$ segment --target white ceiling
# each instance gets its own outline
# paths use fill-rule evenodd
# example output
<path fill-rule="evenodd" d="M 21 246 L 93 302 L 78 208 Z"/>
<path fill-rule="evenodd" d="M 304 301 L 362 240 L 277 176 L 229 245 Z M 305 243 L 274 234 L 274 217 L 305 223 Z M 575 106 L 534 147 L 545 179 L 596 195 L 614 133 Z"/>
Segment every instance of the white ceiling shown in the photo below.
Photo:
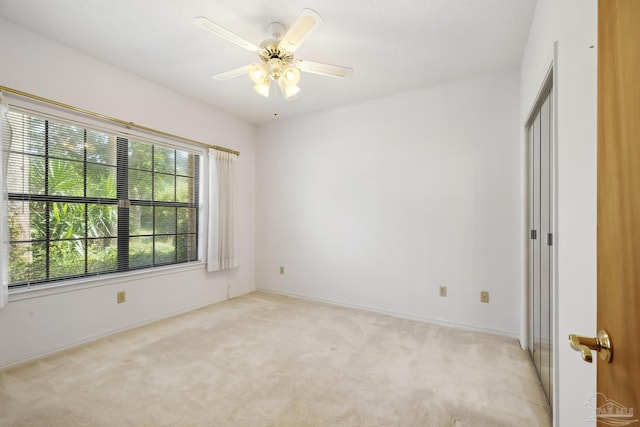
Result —
<path fill-rule="evenodd" d="M 282 118 L 308 113 L 464 78 L 519 64 L 537 0 L 191 0 L 0 0 L 0 16 L 26 28 L 188 96 L 197 99 L 252 123 L 263 123 L 273 120 L 275 110 Z M 270 22 L 279 21 L 288 28 L 304 8 L 311 8 L 321 15 L 324 22 L 296 52 L 295 58 L 353 67 L 354 75 L 343 80 L 304 73 L 299 85 L 302 89 L 296 100 L 285 101 L 279 96 L 266 99 L 254 92 L 249 78 L 244 76 L 221 82 L 210 79 L 211 75 L 259 61 L 255 55 L 194 25 L 193 17 L 205 16 L 256 44 L 270 37 L 267 27 Z"/>

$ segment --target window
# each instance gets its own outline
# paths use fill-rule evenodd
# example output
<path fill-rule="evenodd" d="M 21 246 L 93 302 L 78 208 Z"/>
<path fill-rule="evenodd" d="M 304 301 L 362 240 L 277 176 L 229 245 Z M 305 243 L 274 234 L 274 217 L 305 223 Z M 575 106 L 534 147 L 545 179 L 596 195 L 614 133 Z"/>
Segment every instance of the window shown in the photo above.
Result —
<path fill-rule="evenodd" d="M 127 271 L 198 260 L 199 189 L 200 155 L 191 152 L 105 132 L 13 110 L 8 115 L 11 138 L 5 138 L 5 153 L 9 153 L 7 174 L 9 242 L 9 287 L 17 287 L 101 274 Z"/>

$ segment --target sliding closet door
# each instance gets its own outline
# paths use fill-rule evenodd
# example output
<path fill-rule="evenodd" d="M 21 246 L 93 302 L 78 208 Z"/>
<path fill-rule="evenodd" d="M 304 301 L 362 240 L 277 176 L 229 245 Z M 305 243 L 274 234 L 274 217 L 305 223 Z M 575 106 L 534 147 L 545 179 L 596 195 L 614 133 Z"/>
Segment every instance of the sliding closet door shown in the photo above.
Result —
<path fill-rule="evenodd" d="M 530 270 L 532 275 L 531 287 L 532 291 L 531 312 L 532 316 L 531 323 L 532 328 L 531 333 L 533 340 L 533 345 L 530 349 L 532 353 L 533 361 L 537 371 L 539 372 L 541 364 L 541 354 L 540 350 L 541 338 L 541 307 L 540 309 L 541 297 L 540 293 L 541 289 L 540 278 L 541 271 L 540 264 L 540 257 L 541 253 L 540 248 L 540 215 L 541 211 L 540 202 L 541 198 L 540 177 L 540 116 L 538 113 L 532 127 L 532 139 L 531 144 L 533 148 L 532 153 L 532 197 L 531 201 L 532 211 L 531 215 L 532 221 L 531 251 L 532 265 Z"/>
<path fill-rule="evenodd" d="M 553 174 L 552 91 L 548 88 L 541 101 L 528 130 L 530 179 L 529 192 L 530 241 L 529 250 L 529 314 L 530 328 L 529 351 L 544 390 L 550 402 L 552 402 L 553 369 L 552 360 L 553 349 L 552 345 L 553 309 L 552 291 L 553 259 Z"/>
<path fill-rule="evenodd" d="M 550 96 L 545 101 L 540 112 L 540 215 L 541 240 L 539 238 L 540 254 L 540 367 L 539 372 L 542 384 L 548 397 L 550 398 L 551 337 L 551 248 L 553 236 L 551 232 L 551 169 L 550 165 L 551 159 Z"/>

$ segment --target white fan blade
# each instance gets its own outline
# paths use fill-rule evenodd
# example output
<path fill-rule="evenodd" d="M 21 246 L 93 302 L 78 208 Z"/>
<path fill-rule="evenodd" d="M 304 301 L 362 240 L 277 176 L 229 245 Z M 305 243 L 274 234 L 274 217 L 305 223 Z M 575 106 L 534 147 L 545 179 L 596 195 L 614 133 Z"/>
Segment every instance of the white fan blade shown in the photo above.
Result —
<path fill-rule="evenodd" d="M 298 60 L 295 64 L 300 70 L 306 72 L 325 76 L 341 78 L 350 76 L 354 73 L 352 68 L 328 64 L 309 61 L 303 60 Z"/>
<path fill-rule="evenodd" d="M 301 14 L 287 32 L 282 38 L 279 44 L 279 47 L 290 52 L 295 52 L 310 34 L 322 23 L 322 19 L 318 13 L 310 9 L 304 9 Z"/>
<path fill-rule="evenodd" d="M 202 16 L 194 18 L 194 23 L 218 36 L 223 38 L 243 48 L 252 52 L 257 52 L 259 49 L 259 47 L 251 43 L 245 39 L 239 36 L 205 17 Z"/>
<path fill-rule="evenodd" d="M 248 75 L 249 70 L 252 65 L 248 65 L 238 68 L 211 76 L 214 80 L 222 81 L 234 78 L 243 75 Z"/>

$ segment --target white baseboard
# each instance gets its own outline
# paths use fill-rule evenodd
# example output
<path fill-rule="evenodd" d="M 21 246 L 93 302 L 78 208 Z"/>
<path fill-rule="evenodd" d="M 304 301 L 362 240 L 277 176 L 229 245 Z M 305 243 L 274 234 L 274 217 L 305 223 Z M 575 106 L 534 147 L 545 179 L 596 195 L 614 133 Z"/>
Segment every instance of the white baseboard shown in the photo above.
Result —
<path fill-rule="evenodd" d="M 335 305 L 383 314 L 395 317 L 443 326 L 464 330 L 490 334 L 505 337 L 519 341 L 519 334 L 488 328 L 480 327 L 459 322 L 453 322 L 441 319 L 433 318 L 386 310 L 381 309 L 365 305 L 348 303 L 341 301 L 315 297 L 286 292 L 275 291 L 262 288 L 256 288 L 257 292 L 284 296 Z"/>
<path fill-rule="evenodd" d="M 260 292 L 318 302 L 361 310 L 378 313 L 400 318 L 476 332 L 486 333 L 518 340 L 519 336 L 513 333 L 456 322 L 386 310 L 359 304 L 353 304 L 340 301 L 285 292 L 281 292 L 260 288 L 246 289 L 235 290 L 229 299 L 236 298 L 254 292 Z M 14 367 L 54 354 L 66 351 L 103 338 L 119 333 L 138 328 L 142 326 L 173 317 L 218 303 L 228 300 L 226 296 L 216 298 L 191 306 L 186 307 L 138 322 L 129 325 L 123 328 L 117 328 L 89 337 L 84 338 L 73 343 L 25 358 L 0 367 L 0 371 Z"/>
<path fill-rule="evenodd" d="M 66 345 L 19 360 L 0 367 L 0 371 L 18 366 L 41 358 L 66 351 L 86 344 L 112 335 L 141 327 L 145 325 L 193 311 L 250 293 L 255 289 L 246 289 L 234 290 L 233 294 L 230 294 L 230 299 L 225 296 L 216 298 L 191 306 L 181 308 L 174 311 L 170 312 L 134 323 L 122 328 L 115 328 L 90 337 L 86 337 L 68 345 Z"/>

